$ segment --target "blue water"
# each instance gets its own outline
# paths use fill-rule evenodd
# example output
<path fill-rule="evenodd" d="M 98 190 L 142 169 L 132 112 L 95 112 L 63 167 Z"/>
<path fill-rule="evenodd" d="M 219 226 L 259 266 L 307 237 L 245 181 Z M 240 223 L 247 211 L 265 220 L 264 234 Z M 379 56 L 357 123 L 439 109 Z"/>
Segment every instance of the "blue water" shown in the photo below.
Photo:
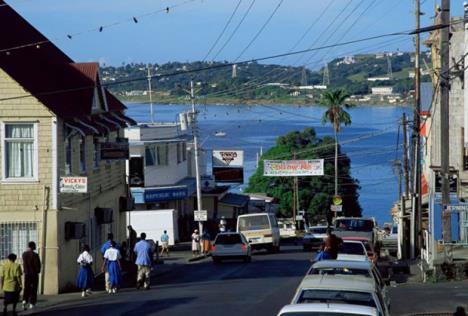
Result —
<path fill-rule="evenodd" d="M 391 219 L 390 212 L 393 202 L 398 199 L 398 182 L 391 165 L 393 160 L 401 157 L 401 141 L 397 152 L 398 122 L 401 118 L 403 112 L 410 113 L 410 109 L 402 107 L 378 106 L 371 107 L 358 107 L 349 110 L 353 121 L 351 126 L 342 128 L 340 139 L 343 149 L 351 159 L 352 175 L 360 181 L 360 202 L 365 216 L 374 216 L 380 224 Z M 262 146 L 264 152 L 274 144 L 277 137 L 292 131 L 299 130 L 309 127 L 315 128 L 318 136 L 333 135 L 333 131 L 330 126 L 324 126 L 319 122 L 324 109 L 320 107 L 290 106 L 253 106 L 215 105 L 205 106 L 201 105 L 196 107 L 200 111 L 199 118 L 200 141 L 204 150 L 219 149 L 244 149 L 245 177 L 246 181 L 255 170 L 256 166 L 256 154 Z M 177 113 L 190 110 L 190 105 L 155 105 L 155 121 L 176 121 Z M 149 105 L 137 104 L 128 104 L 127 114 L 141 123 L 149 121 Z M 228 133 L 226 137 L 213 137 L 214 131 L 222 130 Z M 245 184 L 239 187 L 240 191 Z"/>

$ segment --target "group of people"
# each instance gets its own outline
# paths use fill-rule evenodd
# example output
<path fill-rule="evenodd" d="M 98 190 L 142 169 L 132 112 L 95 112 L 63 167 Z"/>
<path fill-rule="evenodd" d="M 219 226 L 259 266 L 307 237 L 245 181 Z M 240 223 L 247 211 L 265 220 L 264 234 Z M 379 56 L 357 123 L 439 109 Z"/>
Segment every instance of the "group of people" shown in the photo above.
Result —
<path fill-rule="evenodd" d="M 109 232 L 107 241 L 101 246 L 100 250 L 103 260 L 101 267 L 101 272 L 105 273 L 105 285 L 106 291 L 110 294 L 115 294 L 122 285 L 122 257 L 121 248 L 118 243 L 114 240 L 113 234 Z M 131 259 L 135 258 L 134 262 L 137 267 L 137 290 L 144 286 L 145 290 L 150 288 L 150 275 L 153 259 L 153 251 L 151 245 L 146 239 L 146 235 L 144 232 L 140 234 L 139 242 L 133 242 L 131 234 L 129 240 L 129 244 L 132 254 L 128 257 Z M 88 245 L 82 245 L 82 251 L 77 260 L 80 267 L 77 278 L 76 285 L 82 292 L 82 297 L 89 295 L 94 284 L 94 275 L 92 268 L 93 259 Z"/>
<path fill-rule="evenodd" d="M 12 305 L 13 316 L 16 315 L 16 309 L 20 298 L 20 294 L 23 289 L 23 299 L 22 304 L 24 310 L 34 308 L 37 301 L 37 294 L 39 279 L 39 275 L 41 271 L 41 263 L 38 255 L 35 251 L 37 245 L 32 241 L 28 243 L 28 249 L 22 254 L 23 267 L 22 269 L 20 264 L 16 263 L 17 255 L 13 253 L 9 254 L 6 261 L 3 265 L 0 272 L 0 277 L 1 287 L 4 293 L 4 301 L 3 314 L 6 315 L 8 306 Z M 24 282 L 22 282 L 23 276 L 24 272 Z"/>

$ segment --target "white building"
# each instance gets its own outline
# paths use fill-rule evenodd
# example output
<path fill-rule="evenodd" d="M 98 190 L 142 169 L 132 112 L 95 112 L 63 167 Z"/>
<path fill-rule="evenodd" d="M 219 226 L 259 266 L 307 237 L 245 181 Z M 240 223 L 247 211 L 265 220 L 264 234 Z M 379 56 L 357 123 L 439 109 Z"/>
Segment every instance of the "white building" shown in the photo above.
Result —
<path fill-rule="evenodd" d="M 393 87 L 389 86 L 386 86 L 382 87 L 372 87 L 371 90 L 372 91 L 372 95 L 377 95 L 381 96 L 386 95 L 392 95 L 393 93 Z"/>

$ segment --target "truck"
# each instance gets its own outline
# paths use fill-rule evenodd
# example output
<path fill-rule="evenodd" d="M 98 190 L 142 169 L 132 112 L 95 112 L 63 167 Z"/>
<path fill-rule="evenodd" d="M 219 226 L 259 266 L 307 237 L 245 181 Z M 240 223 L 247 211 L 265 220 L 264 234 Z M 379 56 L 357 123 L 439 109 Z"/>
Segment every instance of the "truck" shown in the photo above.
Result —
<path fill-rule="evenodd" d="M 374 218 L 354 217 L 337 217 L 334 222 L 335 229 L 334 234 L 339 237 L 363 237 L 368 239 L 375 246 L 377 242 L 377 226 Z"/>
<path fill-rule="evenodd" d="M 178 233 L 177 210 L 173 209 L 164 209 L 162 210 L 134 210 L 126 213 L 127 217 L 127 224 L 132 226 L 136 231 L 138 235 L 142 232 L 145 232 L 147 236 L 147 240 L 152 240 L 155 242 L 159 241 L 160 237 L 166 229 L 169 239 L 169 245 L 174 245 L 174 243 L 178 241 Z"/>

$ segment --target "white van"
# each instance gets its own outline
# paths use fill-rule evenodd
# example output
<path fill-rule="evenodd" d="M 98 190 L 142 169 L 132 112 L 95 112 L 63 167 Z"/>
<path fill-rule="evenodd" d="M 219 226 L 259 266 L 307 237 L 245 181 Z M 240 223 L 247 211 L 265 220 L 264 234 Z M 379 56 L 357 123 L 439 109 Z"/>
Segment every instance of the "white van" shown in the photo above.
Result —
<path fill-rule="evenodd" d="M 280 233 L 276 217 L 274 214 L 268 213 L 256 213 L 252 214 L 247 214 L 238 216 L 237 225 L 237 231 L 243 234 L 248 240 L 253 249 L 266 249 L 271 252 L 279 252 L 280 248 Z"/>

